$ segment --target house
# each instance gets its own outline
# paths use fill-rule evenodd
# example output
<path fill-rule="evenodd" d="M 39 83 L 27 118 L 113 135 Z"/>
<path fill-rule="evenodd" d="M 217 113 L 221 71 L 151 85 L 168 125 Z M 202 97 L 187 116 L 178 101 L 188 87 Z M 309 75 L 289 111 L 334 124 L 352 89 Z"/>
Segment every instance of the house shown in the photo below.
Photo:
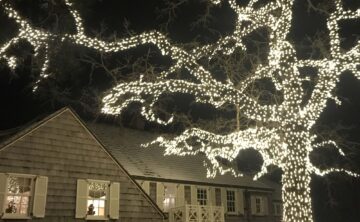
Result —
<path fill-rule="evenodd" d="M 149 132 L 133 130 L 107 124 L 90 122 L 89 121 L 88 126 L 116 159 L 123 164 L 130 174 L 142 187 L 145 191 L 169 217 L 169 222 L 192 221 L 223 221 L 230 222 L 234 221 L 241 222 L 268 222 L 281 221 L 281 187 L 277 184 L 266 181 L 254 181 L 248 177 L 240 177 L 236 178 L 230 175 L 221 175 L 214 178 L 206 178 L 206 170 L 203 165 L 204 157 L 200 155 L 194 156 L 164 156 L 164 148 L 153 146 L 145 148 L 141 146 L 154 140 L 158 135 Z"/>
<path fill-rule="evenodd" d="M 64 108 L 40 121 L 32 124 L 9 138 L 1 141 L 0 148 L 0 221 L 31 221 L 66 222 L 92 220 L 102 221 L 106 220 L 126 222 L 144 221 L 149 222 L 159 222 L 164 220 L 164 214 L 158 206 L 144 191 L 141 187 L 129 174 L 122 165 L 97 139 L 87 128 L 75 113 L 68 108 Z"/>
<path fill-rule="evenodd" d="M 264 181 L 255 181 L 247 177 L 235 178 L 229 175 L 224 175 L 213 178 L 206 178 L 206 172 L 202 164 L 204 157 L 199 155 L 183 157 L 175 156 L 163 156 L 163 147 L 144 148 L 140 145 L 151 141 L 158 136 L 152 133 L 128 129 L 101 123 L 85 123 L 70 109 L 64 108 L 40 121 L 23 128 L 13 135 L 0 141 L 0 222 L 16 219 L 23 221 L 35 221 L 64 222 L 92 220 L 129 222 L 144 221 L 155 222 L 159 221 L 180 222 L 184 221 L 223 222 L 239 221 L 254 222 L 271 222 L 280 221 L 281 199 L 277 185 Z"/>

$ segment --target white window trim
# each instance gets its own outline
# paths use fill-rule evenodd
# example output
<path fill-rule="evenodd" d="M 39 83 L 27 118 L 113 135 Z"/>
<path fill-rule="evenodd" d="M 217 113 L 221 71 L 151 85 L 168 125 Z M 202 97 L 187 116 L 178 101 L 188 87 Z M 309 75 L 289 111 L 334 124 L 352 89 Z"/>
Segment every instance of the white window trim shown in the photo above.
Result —
<path fill-rule="evenodd" d="M 34 200 L 35 183 L 34 183 L 37 176 L 38 175 L 29 174 L 9 173 L 4 173 L 6 176 L 6 189 L 3 203 L 0 203 L 1 204 L 2 204 L 3 213 L 4 214 L 0 215 L 0 219 L 32 219 L 32 212 L 34 204 L 33 202 Z M 5 213 L 5 209 L 6 205 L 5 203 L 8 196 L 8 190 L 7 192 L 8 186 L 8 178 L 10 177 L 29 178 L 31 178 L 31 187 L 30 196 L 32 197 L 28 204 L 29 206 L 27 215 L 21 214 L 17 214 Z"/>
<path fill-rule="evenodd" d="M 236 189 L 227 189 L 229 188 L 225 189 L 225 205 L 226 209 L 224 209 L 227 213 L 227 215 L 238 215 L 239 213 L 237 212 L 236 205 L 236 201 L 238 201 L 236 197 Z M 233 212 L 229 212 L 228 210 L 228 206 L 227 191 L 233 191 L 234 193 L 234 210 Z"/>

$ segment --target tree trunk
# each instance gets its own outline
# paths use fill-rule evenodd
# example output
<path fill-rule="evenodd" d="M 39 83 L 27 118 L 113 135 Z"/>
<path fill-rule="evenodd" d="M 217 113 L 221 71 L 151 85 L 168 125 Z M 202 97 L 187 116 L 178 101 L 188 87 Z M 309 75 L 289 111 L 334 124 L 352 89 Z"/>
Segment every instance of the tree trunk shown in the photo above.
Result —
<path fill-rule="evenodd" d="M 310 183 L 311 179 L 310 174 L 307 169 L 308 161 L 307 163 L 308 155 L 306 145 L 302 139 L 302 138 L 291 132 L 293 138 L 291 138 L 293 150 L 290 147 L 289 152 L 283 171 L 282 182 L 283 186 L 282 190 L 283 208 L 283 222 L 313 222 L 312 213 L 311 199 L 310 194 Z"/>

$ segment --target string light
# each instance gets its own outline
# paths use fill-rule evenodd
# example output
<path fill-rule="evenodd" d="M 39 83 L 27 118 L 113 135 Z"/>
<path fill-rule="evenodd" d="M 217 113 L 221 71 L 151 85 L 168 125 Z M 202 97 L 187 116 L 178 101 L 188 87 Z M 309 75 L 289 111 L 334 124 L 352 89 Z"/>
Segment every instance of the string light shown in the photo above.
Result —
<path fill-rule="evenodd" d="M 156 31 L 144 33 L 110 42 L 87 36 L 79 13 L 69 0 L 65 0 L 76 26 L 76 34 L 54 34 L 33 26 L 19 15 L 11 5 L 0 0 L 2 7 L 9 18 L 14 19 L 19 28 L 18 34 L 0 47 L 0 59 L 6 60 L 10 68 L 15 70 L 17 62 L 16 57 L 7 55 L 10 48 L 22 41 L 28 41 L 35 49 L 35 56 L 44 60 L 39 78 L 36 82 L 34 90 L 38 87 L 39 83 L 51 75 L 48 70 L 50 66 L 49 45 L 54 44 L 57 40 L 87 47 L 103 53 L 119 52 L 145 44 L 153 44 L 165 55 L 171 57 L 174 63 L 169 69 L 159 74 L 155 82 L 145 82 L 142 77 L 129 83 L 121 83 L 113 87 L 103 99 L 102 113 L 118 115 L 130 104 L 136 102 L 142 105 L 141 113 L 147 120 L 167 125 L 173 121 L 173 116 L 167 120 L 160 119 L 154 111 L 154 105 L 163 93 L 183 93 L 192 94 L 198 103 L 206 103 L 218 107 L 227 104 L 237 105 L 244 116 L 259 123 L 260 127 L 253 127 L 224 135 L 220 135 L 196 128 L 187 129 L 179 136 L 169 139 L 160 137 L 145 146 L 156 143 L 165 148 L 165 155 L 195 155 L 199 153 L 205 153 L 208 161 L 204 162 L 209 177 L 214 177 L 218 174 L 231 173 L 235 176 L 242 176 L 237 171 L 218 162 L 219 157 L 233 161 L 240 151 L 252 147 L 260 153 L 265 161 L 261 169 L 254 179 L 258 178 L 267 173 L 267 166 L 277 165 L 284 171 L 282 192 L 283 204 L 283 222 L 313 222 L 310 194 L 310 174 L 316 174 L 321 176 L 334 172 L 341 172 L 358 177 L 356 173 L 344 169 L 332 168 L 324 170 L 319 169 L 310 162 L 310 153 L 317 148 L 332 145 L 338 149 L 340 155 L 345 155 L 335 142 L 330 140 L 318 143 L 311 129 L 323 111 L 329 98 L 340 102 L 332 93 L 342 72 L 349 70 L 359 79 L 360 72 L 357 66 L 360 64 L 360 43 L 348 51 L 340 50 L 339 21 L 360 18 L 360 11 L 343 10 L 341 0 L 335 0 L 336 9 L 328 16 L 327 24 L 330 40 L 330 54 L 328 58 L 317 60 L 299 60 L 293 47 L 286 39 L 291 25 L 293 0 L 277 0 L 259 8 L 253 7 L 257 0 L 250 0 L 247 6 L 241 7 L 237 5 L 235 0 L 228 0 L 231 8 L 237 15 L 235 29 L 233 33 L 220 39 L 215 43 L 187 50 L 175 45 L 161 33 Z M 229 78 L 225 84 L 214 79 L 209 71 L 198 63 L 199 59 L 211 60 L 216 53 L 231 54 L 237 49 L 247 50 L 242 39 L 250 33 L 264 27 L 269 30 L 270 46 L 267 64 L 259 65 L 255 71 L 240 83 L 236 89 Z M 280 104 L 272 105 L 261 105 L 255 100 L 244 93 L 247 87 L 255 81 L 264 78 L 270 78 L 277 89 L 282 91 L 285 100 Z M 300 85 L 307 81 L 315 81 L 315 87 L 309 100 L 305 106 L 302 104 L 305 93 Z M 184 68 L 198 81 L 174 79 L 169 78 L 169 74 Z M 300 77 L 299 68 L 312 67 L 317 69 L 319 77 L 315 80 Z M 221 4 L 222 0 L 209 0 L 214 4 Z M 243 26 L 243 22 L 251 22 L 250 26 Z"/>

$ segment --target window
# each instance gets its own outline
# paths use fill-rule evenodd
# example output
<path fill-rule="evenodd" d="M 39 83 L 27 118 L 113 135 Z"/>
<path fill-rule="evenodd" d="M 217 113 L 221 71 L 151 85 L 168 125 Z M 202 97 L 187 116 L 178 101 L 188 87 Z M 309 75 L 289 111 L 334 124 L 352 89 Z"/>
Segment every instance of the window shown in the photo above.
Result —
<path fill-rule="evenodd" d="M 157 186 L 156 182 L 150 182 L 149 185 L 149 195 L 151 199 L 155 202 L 157 201 Z"/>
<path fill-rule="evenodd" d="M 28 216 L 29 214 L 29 209 L 31 202 L 33 187 L 33 178 L 25 177 L 9 176 L 7 182 L 7 191 L 5 203 L 5 214 L 13 214 L 24 215 Z"/>
<path fill-rule="evenodd" d="M 216 206 L 220 206 L 222 205 L 221 196 L 221 189 L 219 188 L 215 188 L 215 204 Z"/>
<path fill-rule="evenodd" d="M 191 187 L 189 186 L 184 186 L 184 194 L 185 204 L 191 204 Z"/>
<path fill-rule="evenodd" d="M 259 214 L 261 213 L 261 198 L 260 197 L 256 197 L 255 200 L 256 213 Z"/>
<path fill-rule="evenodd" d="M 119 217 L 119 201 L 120 185 L 121 184 L 107 181 L 91 180 L 79 179 L 77 183 L 76 218 L 84 218 L 90 220 L 97 220 L 118 219 Z"/>
<path fill-rule="evenodd" d="M 233 190 L 228 190 L 226 191 L 227 205 L 227 212 L 235 212 L 235 191 Z"/>
<path fill-rule="evenodd" d="M 204 188 L 197 188 L 197 196 L 198 204 L 201 205 L 207 205 L 207 190 Z"/>
<path fill-rule="evenodd" d="M 175 203 L 176 189 L 176 184 L 168 183 L 166 183 L 164 189 L 164 199 L 163 204 L 164 208 L 164 212 L 168 212 L 171 209 L 175 207 Z"/>
<path fill-rule="evenodd" d="M 282 207 L 280 203 L 275 203 L 273 204 L 274 208 L 274 215 L 278 216 L 282 215 Z"/>
<path fill-rule="evenodd" d="M 251 211 L 253 215 L 258 215 L 263 216 L 261 215 L 266 215 L 268 211 L 267 198 L 266 196 L 261 196 L 253 195 L 255 196 L 251 196 Z"/>
<path fill-rule="evenodd" d="M 88 212 L 87 210 L 87 215 L 100 216 L 104 217 L 105 215 L 105 207 L 107 200 L 108 186 L 110 185 L 106 182 L 89 182 L 88 185 L 88 193 L 87 206 Z"/>
<path fill-rule="evenodd" d="M 0 173 L 0 218 L 5 219 L 23 219 L 30 218 L 30 214 L 34 217 L 45 217 L 45 210 L 47 187 L 47 177 L 43 177 L 32 175 L 6 174 Z"/>

